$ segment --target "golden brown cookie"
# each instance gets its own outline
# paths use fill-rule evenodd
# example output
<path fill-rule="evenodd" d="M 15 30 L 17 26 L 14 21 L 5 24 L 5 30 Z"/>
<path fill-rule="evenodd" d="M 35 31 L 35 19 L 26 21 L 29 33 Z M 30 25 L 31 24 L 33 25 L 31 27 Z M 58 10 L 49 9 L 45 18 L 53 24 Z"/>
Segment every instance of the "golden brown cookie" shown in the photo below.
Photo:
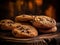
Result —
<path fill-rule="evenodd" d="M 21 23 L 17 23 L 15 22 L 12 26 L 12 30 L 15 28 L 19 28 L 22 24 Z"/>
<path fill-rule="evenodd" d="M 4 19 L 0 21 L 0 25 L 2 30 L 12 30 L 12 26 L 14 23 L 12 20 L 8 19 Z"/>
<path fill-rule="evenodd" d="M 45 30 L 41 29 L 40 28 L 39 32 L 46 33 L 52 33 L 57 31 L 57 27 L 56 26 L 50 29 Z"/>
<path fill-rule="evenodd" d="M 51 28 L 55 26 L 56 26 L 56 22 L 53 18 L 46 16 L 36 16 L 32 23 L 33 23 L 34 26 L 38 28 Z"/>
<path fill-rule="evenodd" d="M 17 22 L 22 21 L 29 21 L 34 19 L 34 16 L 22 14 L 23 15 L 16 16 L 15 21 L 19 21 Z"/>
<path fill-rule="evenodd" d="M 37 30 L 33 27 L 29 25 L 21 25 L 20 27 L 16 28 L 15 27 L 12 31 L 13 36 L 18 37 L 19 37 L 22 38 L 20 37 L 25 38 L 32 37 L 36 37 L 38 34 Z"/>

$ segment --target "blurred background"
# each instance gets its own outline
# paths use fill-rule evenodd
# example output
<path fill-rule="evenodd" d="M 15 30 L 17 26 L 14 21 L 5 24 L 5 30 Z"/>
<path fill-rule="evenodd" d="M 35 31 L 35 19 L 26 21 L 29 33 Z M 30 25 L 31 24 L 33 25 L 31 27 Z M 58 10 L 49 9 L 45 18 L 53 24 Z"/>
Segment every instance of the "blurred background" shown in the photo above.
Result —
<path fill-rule="evenodd" d="M 60 18 L 59 14 L 60 16 L 59 10 L 60 12 L 59 8 L 60 10 L 59 0 L 0 0 L 0 21 L 2 19 L 9 18 L 13 18 L 18 15 L 23 14 L 36 15 L 46 15 L 53 18 L 58 22 L 60 22 Z"/>

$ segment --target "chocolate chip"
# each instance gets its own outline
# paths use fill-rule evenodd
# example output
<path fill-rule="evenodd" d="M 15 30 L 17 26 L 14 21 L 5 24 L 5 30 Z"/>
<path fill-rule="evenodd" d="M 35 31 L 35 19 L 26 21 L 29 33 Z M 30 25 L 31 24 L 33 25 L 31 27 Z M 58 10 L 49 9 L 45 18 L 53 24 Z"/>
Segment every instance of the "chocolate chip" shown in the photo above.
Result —
<path fill-rule="evenodd" d="M 10 26 L 12 26 L 11 23 Z"/>
<path fill-rule="evenodd" d="M 14 24 L 14 22 L 9 22 L 12 24 Z"/>
<path fill-rule="evenodd" d="M 2 23 L 5 23 L 3 20 Z"/>
<path fill-rule="evenodd" d="M 22 16 L 25 17 L 25 15 Z"/>
<path fill-rule="evenodd" d="M 9 23 L 11 22 L 6 22 Z"/>
<path fill-rule="evenodd" d="M 47 19 L 45 19 L 48 21 L 51 21 Z"/>
<path fill-rule="evenodd" d="M 16 27 L 18 28 L 22 26 L 20 26 L 20 25 Z"/>
<path fill-rule="evenodd" d="M 48 21 L 51 21 L 46 18 L 45 19 Z"/>
<path fill-rule="evenodd" d="M 28 30 L 29 30 L 29 28 L 25 29 Z"/>
<path fill-rule="evenodd" d="M 15 30 L 14 34 L 16 35 L 17 33 Z"/>
<path fill-rule="evenodd" d="M 50 22 L 53 22 L 51 19 Z"/>
<path fill-rule="evenodd" d="M 28 30 L 26 33 L 30 33 Z"/>
<path fill-rule="evenodd" d="M 44 19 L 40 18 L 39 17 L 40 21 L 44 21 L 42 20 Z"/>
<path fill-rule="evenodd" d="M 26 28 L 22 27 L 18 29 L 22 30 L 20 31 L 22 32 L 29 33 L 28 29 L 29 31 L 29 28 Z"/>
<path fill-rule="evenodd" d="M 20 31 L 24 32 L 26 31 L 22 30 Z"/>
<path fill-rule="evenodd" d="M 52 22 L 52 20 L 45 19 L 48 20 L 46 21 Z"/>
<path fill-rule="evenodd" d="M 25 30 L 22 26 L 20 29 L 21 30 Z"/>

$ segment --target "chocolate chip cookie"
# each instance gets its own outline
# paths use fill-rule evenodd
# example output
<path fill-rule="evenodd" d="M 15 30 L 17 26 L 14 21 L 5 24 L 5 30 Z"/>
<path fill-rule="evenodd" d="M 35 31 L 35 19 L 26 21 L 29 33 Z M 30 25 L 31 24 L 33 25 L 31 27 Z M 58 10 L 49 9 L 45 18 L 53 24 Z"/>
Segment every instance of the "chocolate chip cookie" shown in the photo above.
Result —
<path fill-rule="evenodd" d="M 55 19 L 52 18 L 47 16 L 36 16 L 32 23 L 35 27 L 40 28 L 51 28 L 55 26 L 56 26 L 56 22 Z"/>
<path fill-rule="evenodd" d="M 30 15 L 22 14 L 23 15 L 16 16 L 15 21 L 19 21 L 17 22 L 22 21 L 29 21 L 34 19 L 34 16 Z"/>
<path fill-rule="evenodd" d="M 57 31 L 57 27 L 56 26 L 50 29 L 45 30 L 41 29 L 40 28 L 39 32 L 44 33 L 53 33 Z"/>
<path fill-rule="evenodd" d="M 15 22 L 12 26 L 12 30 L 15 28 L 19 28 L 22 24 L 21 23 L 17 23 Z"/>
<path fill-rule="evenodd" d="M 4 19 L 0 21 L 0 25 L 2 30 L 12 30 L 12 26 L 14 23 L 15 22 L 9 19 Z"/>
<path fill-rule="evenodd" d="M 20 27 L 16 28 L 15 27 L 12 31 L 13 36 L 21 38 L 27 38 L 34 37 L 38 36 L 38 34 L 37 30 L 33 27 L 29 25 L 21 25 Z"/>

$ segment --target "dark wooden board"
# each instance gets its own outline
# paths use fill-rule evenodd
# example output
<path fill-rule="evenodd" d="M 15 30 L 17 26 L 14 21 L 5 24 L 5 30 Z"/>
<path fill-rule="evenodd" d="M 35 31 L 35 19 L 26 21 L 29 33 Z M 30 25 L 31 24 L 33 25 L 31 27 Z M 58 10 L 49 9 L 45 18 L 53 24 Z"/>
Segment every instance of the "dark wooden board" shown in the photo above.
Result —
<path fill-rule="evenodd" d="M 60 23 L 57 23 L 57 28 L 58 28 L 57 32 L 53 33 L 45 34 L 40 34 L 39 36 L 32 38 L 23 39 L 14 37 L 9 31 L 5 32 L 0 31 L 0 40 L 6 41 L 9 42 L 13 42 L 26 43 L 30 43 L 43 41 L 45 40 L 45 43 L 47 39 L 49 42 L 53 39 L 55 39 L 59 37 L 60 37 L 60 28 L 59 30 L 60 26 Z"/>

